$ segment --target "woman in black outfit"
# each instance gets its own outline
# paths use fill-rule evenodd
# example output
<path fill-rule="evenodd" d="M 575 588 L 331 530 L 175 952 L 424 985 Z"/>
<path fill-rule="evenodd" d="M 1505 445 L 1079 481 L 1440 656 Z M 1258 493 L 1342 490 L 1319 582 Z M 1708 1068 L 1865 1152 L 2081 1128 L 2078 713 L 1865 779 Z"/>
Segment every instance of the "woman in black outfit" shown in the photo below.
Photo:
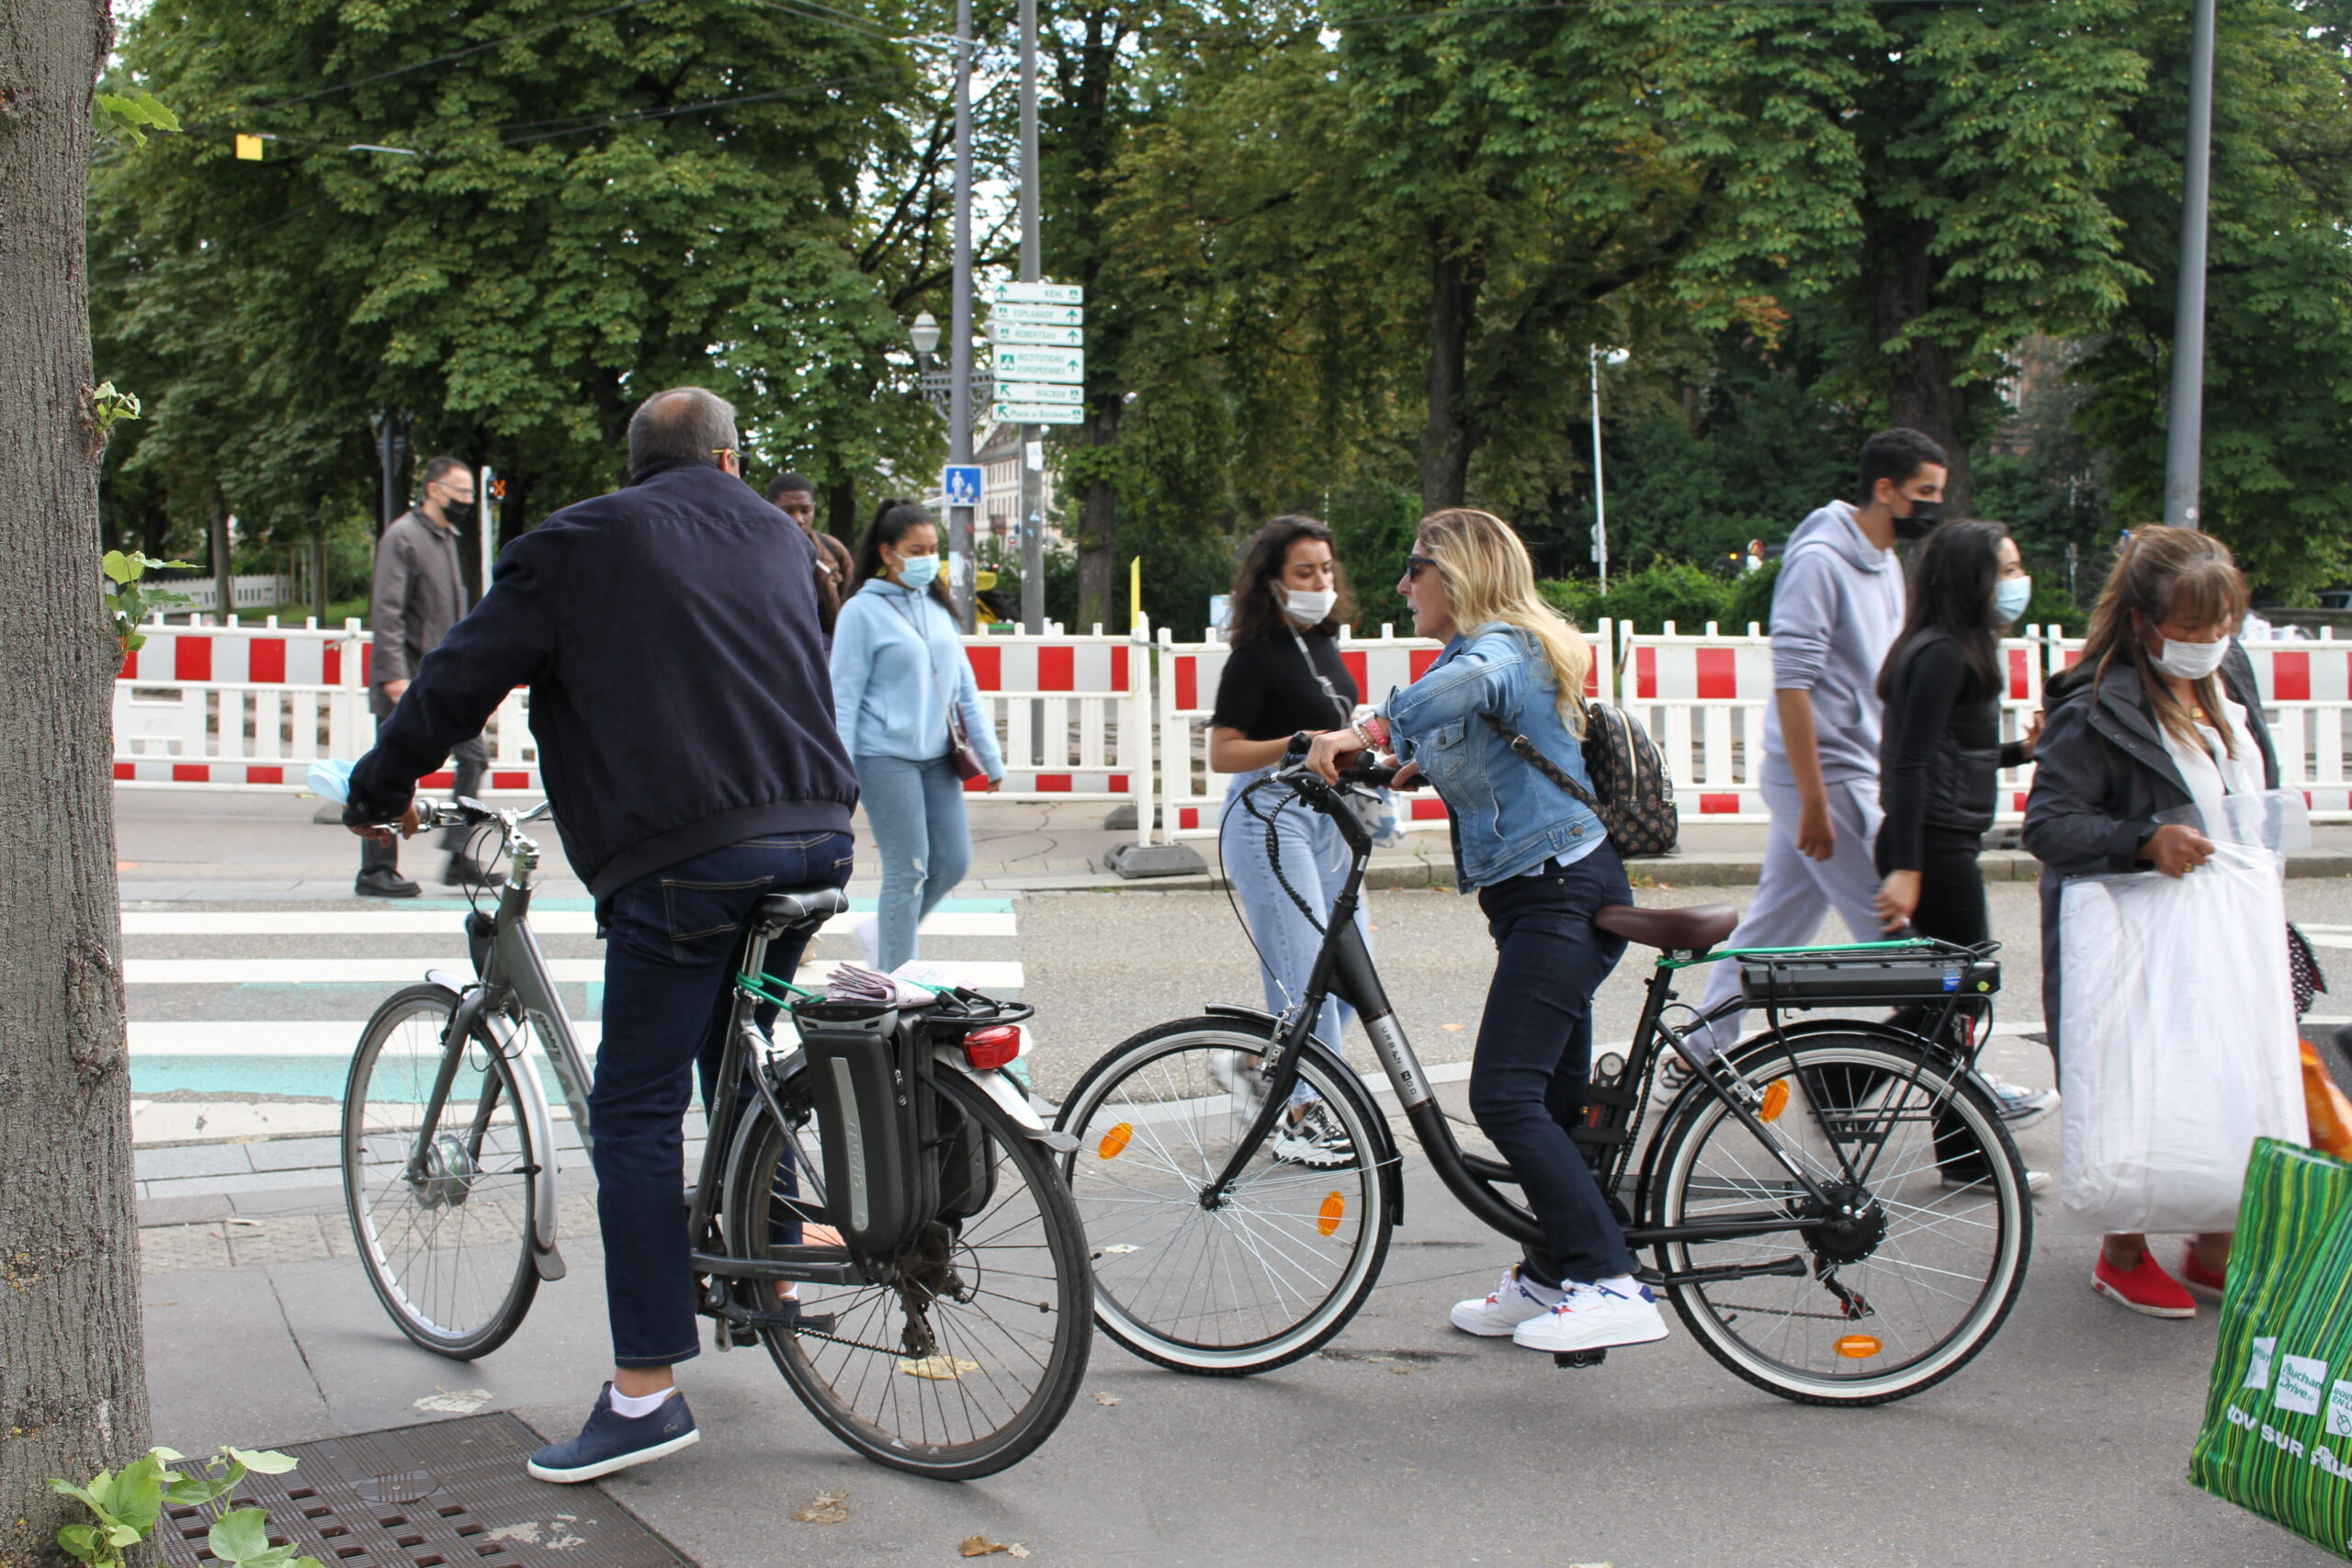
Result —
<path fill-rule="evenodd" d="M 1882 669 L 1878 690 L 1885 706 L 1881 757 L 1882 824 L 1876 842 L 1876 863 L 1883 880 L 1875 906 L 1888 933 L 1908 927 L 1922 935 L 1966 945 L 1990 939 L 1989 917 L 1978 857 L 1997 801 L 1997 772 L 2030 761 L 2041 720 L 2018 741 L 2000 740 L 2000 674 L 1996 631 L 2022 613 L 2031 589 L 2015 542 L 2001 524 L 1958 520 L 1937 528 L 1921 545 L 1913 565 L 1905 623 Z"/>
<path fill-rule="evenodd" d="M 1998 630 L 2022 614 L 2032 588 L 2013 538 L 1996 523 L 1956 520 L 1929 534 L 1914 558 L 1905 623 L 1882 669 L 1879 688 L 1884 709 L 1881 760 L 1881 803 L 1885 815 L 1876 840 L 1876 864 L 1883 879 L 1875 905 L 1885 928 L 1970 946 L 1990 939 L 1990 921 L 1978 855 L 1997 801 L 1997 772 L 2030 761 L 2041 719 L 2017 742 L 2000 740 Z M 2056 1107 L 2056 1093 L 1986 1080 L 2011 1128 L 2039 1121 Z M 2038 1191 L 2050 1182 L 2046 1172 L 2028 1171 L 2028 1187 Z M 1947 1164 L 1946 1179 L 1964 1182 L 1973 1173 Z"/>

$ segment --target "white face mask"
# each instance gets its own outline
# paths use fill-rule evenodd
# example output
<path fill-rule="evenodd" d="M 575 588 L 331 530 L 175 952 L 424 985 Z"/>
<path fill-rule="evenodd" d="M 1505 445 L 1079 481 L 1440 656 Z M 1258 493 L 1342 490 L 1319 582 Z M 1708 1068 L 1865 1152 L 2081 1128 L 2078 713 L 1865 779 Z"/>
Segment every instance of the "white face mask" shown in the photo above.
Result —
<path fill-rule="evenodd" d="M 2211 675 L 2220 666 L 2229 645 L 2229 639 L 2224 637 L 2210 642 L 2188 642 L 2164 638 L 2160 651 L 2151 660 L 2155 668 L 2164 674 L 2178 679 L 2194 681 Z"/>
<path fill-rule="evenodd" d="M 1337 594 L 1335 590 L 1309 591 L 1293 589 L 1286 591 L 1283 604 L 1286 614 L 1301 626 L 1313 626 L 1320 624 L 1329 616 L 1336 604 Z"/>

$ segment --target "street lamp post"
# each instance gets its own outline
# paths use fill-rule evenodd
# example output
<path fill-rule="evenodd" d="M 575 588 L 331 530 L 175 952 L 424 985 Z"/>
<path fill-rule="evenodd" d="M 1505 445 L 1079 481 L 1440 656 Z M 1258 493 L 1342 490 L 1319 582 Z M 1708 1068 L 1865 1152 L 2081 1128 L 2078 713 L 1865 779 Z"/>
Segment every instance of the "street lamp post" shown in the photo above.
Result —
<path fill-rule="evenodd" d="M 908 327 L 908 336 L 916 359 L 919 393 L 944 421 L 953 419 L 953 373 L 936 368 L 936 352 L 943 333 L 935 318 L 924 310 Z M 994 378 L 992 371 L 980 370 L 968 373 L 971 405 L 988 401 L 993 397 Z"/>
<path fill-rule="evenodd" d="M 950 463 L 967 466 L 972 460 L 972 284 L 971 226 L 974 181 L 971 101 L 972 39 L 971 0 L 956 0 L 955 130 L 956 175 L 954 207 L 949 408 Z M 973 509 L 966 503 L 949 507 L 949 561 L 952 594 L 959 624 L 967 631 L 972 627 L 976 570 Z"/>
<path fill-rule="evenodd" d="M 1598 564 L 1600 592 L 1605 595 L 1608 586 L 1608 553 L 1602 464 L 1602 437 L 1598 373 L 1604 353 L 1596 345 L 1589 345 L 1589 356 L 1595 508 L 1595 521 L 1592 536 L 1592 558 Z M 1630 357 L 1628 350 L 1608 349 L 1605 357 L 1611 366 L 1622 365 Z"/>
<path fill-rule="evenodd" d="M 2184 196 L 2167 435 L 2165 516 L 2167 523 L 2194 529 L 2199 525 L 2201 420 L 2211 116 L 2216 24 L 2215 0 L 2196 0 L 2193 15 L 2184 178 Z"/>

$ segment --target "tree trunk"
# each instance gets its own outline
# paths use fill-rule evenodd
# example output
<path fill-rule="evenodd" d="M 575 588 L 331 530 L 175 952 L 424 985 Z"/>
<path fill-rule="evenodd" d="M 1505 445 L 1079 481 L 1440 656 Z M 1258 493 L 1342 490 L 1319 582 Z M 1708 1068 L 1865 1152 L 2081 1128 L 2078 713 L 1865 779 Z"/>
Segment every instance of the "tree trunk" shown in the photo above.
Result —
<path fill-rule="evenodd" d="M 99 593 L 97 487 L 101 442 L 91 418 L 85 209 L 95 77 L 111 43 L 109 15 L 102 0 L 0 0 L 0 1568 L 60 1562 L 56 1529 L 85 1515 L 45 1483 L 120 1465 L 144 1449 L 148 1436 L 109 760 L 111 685 L 121 657 Z"/>
<path fill-rule="evenodd" d="M 1462 399 L 1466 378 L 1467 349 L 1484 269 L 1456 252 L 1446 236 L 1433 234 L 1430 302 L 1426 417 L 1419 465 L 1424 513 L 1464 504 L 1467 472 L 1476 436 L 1464 417 Z"/>
<path fill-rule="evenodd" d="M 310 592 L 312 616 L 321 626 L 324 626 L 327 616 L 328 594 L 324 525 L 322 518 L 314 528 L 309 540 Z"/>
<path fill-rule="evenodd" d="M 1972 515 L 1973 488 L 1970 457 L 1963 435 L 1968 407 L 1967 390 L 1955 386 L 1950 354 L 1942 344 L 1917 337 L 1890 361 L 1889 405 L 1894 424 L 1921 431 L 1943 447 L 1950 460 L 1942 513 L 1946 517 L 1962 518 Z M 1936 268 L 1929 248 L 1935 234 L 1932 224 L 1905 220 L 1892 226 L 1876 259 L 1873 299 L 1877 342 L 1889 343 L 1932 307 Z"/>
<path fill-rule="evenodd" d="M 1097 624 L 1114 633 L 1126 629 L 1114 612 L 1119 591 L 1116 552 L 1117 493 L 1110 479 L 1098 476 L 1088 480 L 1081 495 L 1078 528 L 1079 600 L 1075 632 L 1083 635 Z M 1094 403 L 1087 427 L 1089 449 L 1107 449 L 1116 445 L 1123 406 L 1122 395 L 1114 392 Z"/>
<path fill-rule="evenodd" d="M 845 475 L 828 488 L 826 529 L 832 535 L 849 544 L 854 550 L 862 537 L 862 524 L 858 514 L 857 485 L 854 477 Z"/>

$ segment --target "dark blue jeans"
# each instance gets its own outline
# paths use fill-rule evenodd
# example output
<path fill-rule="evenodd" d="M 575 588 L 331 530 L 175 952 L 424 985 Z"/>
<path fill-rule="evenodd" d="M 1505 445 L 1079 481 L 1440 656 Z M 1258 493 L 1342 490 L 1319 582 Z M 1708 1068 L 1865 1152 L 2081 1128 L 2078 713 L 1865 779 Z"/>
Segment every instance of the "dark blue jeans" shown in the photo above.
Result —
<path fill-rule="evenodd" d="M 854 846 L 848 834 L 820 833 L 751 840 L 695 857 L 624 886 L 601 907 L 607 940 L 603 1029 L 589 1107 L 615 1363 L 628 1369 L 664 1366 L 693 1358 L 699 1349 L 684 1204 L 684 1122 L 698 1066 L 707 1112 L 719 1091 L 715 1084 L 732 1005 L 732 974 L 742 922 L 769 893 L 846 884 Z M 806 942 L 771 946 L 766 969 L 789 977 L 799 959 Z"/>
<path fill-rule="evenodd" d="M 1565 871 L 1556 866 L 1488 886 L 1477 895 L 1499 954 L 1476 1048 L 1468 1096 L 1473 1115 L 1511 1168 L 1544 1234 L 1544 1247 L 1528 1249 L 1524 1272 L 1540 1282 L 1590 1281 L 1633 1272 L 1634 1259 L 1593 1173 L 1568 1134 L 1581 1117 L 1591 1057 L 1591 998 L 1623 954 L 1625 942 L 1595 930 L 1590 916 L 1601 907 L 1633 902 L 1626 874 L 1616 852 L 1606 843 Z"/>

